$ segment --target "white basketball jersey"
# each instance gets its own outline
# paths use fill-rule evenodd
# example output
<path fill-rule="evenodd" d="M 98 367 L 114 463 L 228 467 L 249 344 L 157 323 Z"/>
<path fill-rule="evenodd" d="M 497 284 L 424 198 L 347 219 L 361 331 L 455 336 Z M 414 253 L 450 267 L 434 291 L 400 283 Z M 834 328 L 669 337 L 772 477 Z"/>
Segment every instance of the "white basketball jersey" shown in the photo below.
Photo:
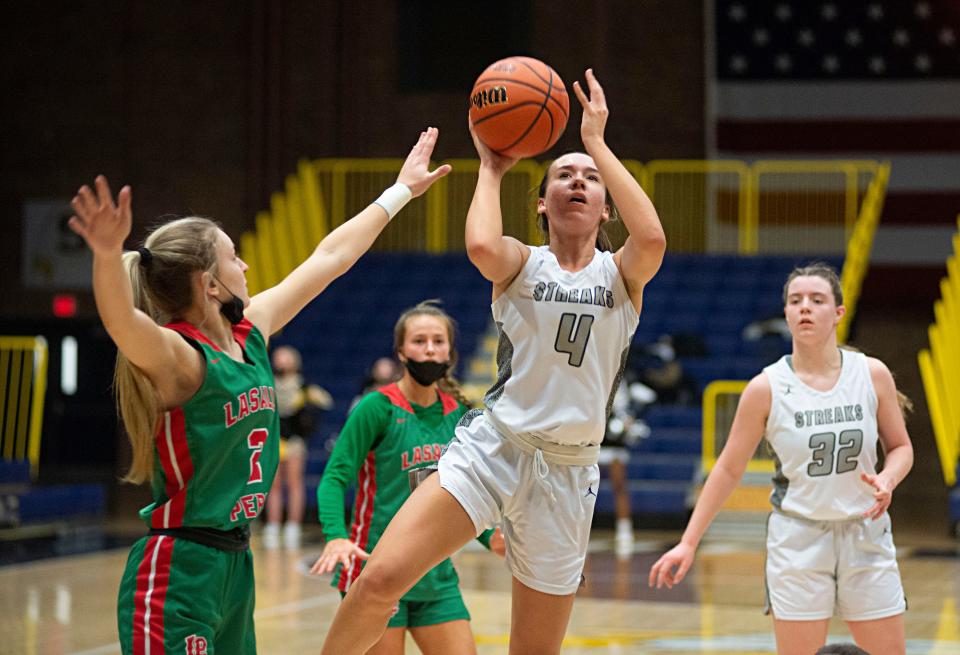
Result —
<path fill-rule="evenodd" d="M 872 474 L 876 472 L 878 432 L 876 414 L 878 404 L 866 357 L 861 353 L 842 350 L 841 373 L 833 389 L 822 393 L 806 385 L 794 373 L 788 356 L 765 368 L 771 387 L 772 399 L 765 435 L 775 454 L 776 468 L 771 504 L 783 511 L 814 520 L 841 520 L 857 518 L 875 503 L 872 488 L 859 479 L 862 471 Z"/>
<path fill-rule="evenodd" d="M 568 445 L 596 445 L 602 441 L 613 396 L 624 370 L 629 346 L 639 318 L 611 253 L 597 251 L 589 265 L 577 272 L 563 271 L 549 247 L 530 247 L 531 253 L 524 267 L 508 288 L 492 303 L 492 311 L 500 336 L 497 358 L 498 379 L 484 399 L 495 424 L 518 434 L 529 434 L 550 442 Z"/>

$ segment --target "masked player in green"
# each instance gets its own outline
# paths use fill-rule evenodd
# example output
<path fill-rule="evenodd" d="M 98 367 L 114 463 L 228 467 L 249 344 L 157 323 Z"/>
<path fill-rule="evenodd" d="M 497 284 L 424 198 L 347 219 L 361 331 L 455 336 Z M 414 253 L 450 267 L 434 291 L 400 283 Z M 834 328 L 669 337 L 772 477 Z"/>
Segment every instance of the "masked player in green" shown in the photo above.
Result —
<path fill-rule="evenodd" d="M 436 465 L 444 446 L 452 439 L 455 427 L 468 408 L 450 372 L 457 363 L 453 319 L 433 304 L 425 301 L 401 314 L 394 331 L 394 352 L 406 369 L 400 380 L 367 394 L 351 412 L 327 464 L 318 493 L 319 514 L 327 544 L 311 572 L 326 573 L 338 568 L 332 583 L 345 595 L 391 519 L 409 495 L 409 472 Z M 427 572 L 399 601 L 383 636 L 366 655 L 395 655 L 404 653 L 405 633 L 408 629 L 424 655 L 464 655 L 476 653 L 468 612 L 460 593 L 458 576 L 449 558 Z M 345 487 L 356 480 L 357 488 L 352 525 L 348 536 L 343 513 Z M 490 530 L 477 537 L 485 545 L 502 556 L 504 552 L 503 536 Z"/>
<path fill-rule="evenodd" d="M 95 191 L 84 185 L 71 203 L 76 213 L 69 223 L 93 251 L 93 285 L 99 316 L 119 350 L 115 378 L 120 410 L 133 447 L 133 462 L 127 477 L 131 482 L 151 482 L 154 501 L 140 512 L 150 531 L 132 547 L 121 583 L 118 602 L 118 626 L 122 653 L 213 655 L 255 654 L 253 561 L 249 546 L 249 523 L 261 512 L 276 471 L 279 455 L 279 424 L 267 341 L 324 288 L 353 265 L 402 206 L 448 172 L 449 166 L 427 171 L 438 130 L 429 127 L 408 156 L 394 185 L 364 210 L 329 234 L 303 263 L 276 286 L 250 298 L 246 288 L 245 265 L 228 236 L 210 219 L 192 217 L 170 221 L 152 231 L 139 251 L 123 253 L 132 226 L 131 189 L 124 186 L 115 202 L 105 177 L 96 178 Z"/>

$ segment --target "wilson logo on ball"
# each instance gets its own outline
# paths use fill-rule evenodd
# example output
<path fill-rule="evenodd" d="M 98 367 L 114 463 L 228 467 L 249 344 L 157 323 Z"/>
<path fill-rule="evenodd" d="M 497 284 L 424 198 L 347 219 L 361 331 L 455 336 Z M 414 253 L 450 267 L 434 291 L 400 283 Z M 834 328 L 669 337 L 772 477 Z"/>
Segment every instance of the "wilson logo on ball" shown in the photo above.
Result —
<path fill-rule="evenodd" d="M 487 147 L 500 155 L 517 158 L 534 156 L 546 151 L 556 143 L 566 127 L 569 111 L 569 101 L 563 81 L 552 68 L 540 60 L 523 56 L 515 56 L 500 60 L 487 67 L 476 80 L 469 96 L 470 122 L 476 137 Z"/>
<path fill-rule="evenodd" d="M 490 106 L 505 104 L 508 102 L 507 90 L 505 86 L 498 86 L 487 89 L 482 89 L 473 94 L 471 101 L 473 105 L 478 111 Z"/>

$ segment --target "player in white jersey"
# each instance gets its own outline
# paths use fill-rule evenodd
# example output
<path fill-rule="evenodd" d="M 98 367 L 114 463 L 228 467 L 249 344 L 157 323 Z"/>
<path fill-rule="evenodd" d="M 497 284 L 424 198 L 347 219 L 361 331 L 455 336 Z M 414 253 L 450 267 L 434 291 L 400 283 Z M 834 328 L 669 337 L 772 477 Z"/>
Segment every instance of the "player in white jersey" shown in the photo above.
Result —
<path fill-rule="evenodd" d="M 474 136 L 481 162 L 477 187 L 467 218 L 466 242 L 469 258 L 493 285 L 493 314 L 501 335 L 498 357 L 499 379 L 485 399 L 487 410 L 468 413 L 457 428 L 456 437 L 439 461 L 439 474 L 428 477 L 395 516 L 338 611 L 322 653 L 340 655 L 363 654 L 380 636 L 395 602 L 423 573 L 497 521 L 502 524 L 507 550 L 506 559 L 514 578 L 510 653 L 559 653 L 577 587 L 580 583 L 599 478 L 596 459 L 610 403 L 625 362 L 626 351 L 637 324 L 644 286 L 659 269 L 665 248 L 665 235 L 650 199 L 603 141 L 608 111 L 602 89 L 590 70 L 586 71 L 589 98 L 577 82 L 573 88 L 583 108 L 581 135 L 586 152 L 566 154 L 553 162 L 542 183 L 537 212 L 548 228 L 549 247 L 529 247 L 503 234 L 500 194 L 501 177 L 517 162 L 486 149 Z M 608 190 L 631 236 L 616 254 L 597 250 L 600 227 L 612 214 Z"/>
<path fill-rule="evenodd" d="M 903 612 L 906 608 L 887 512 L 893 491 L 913 466 L 913 451 L 903 418 L 904 399 L 897 392 L 892 375 L 883 362 L 837 346 L 836 328 L 845 311 L 839 279 L 831 267 L 816 264 L 792 271 L 784 288 L 785 315 L 794 341 L 791 353 L 751 380 L 741 396 L 728 441 L 709 476 L 680 543 L 652 566 L 648 583 L 670 587 L 682 580 L 689 569 L 703 534 L 741 478 L 761 438 L 766 436 L 776 456 L 777 466 L 771 499 L 774 509 L 768 522 L 766 571 L 768 606 L 773 615 L 778 654 L 810 654 L 825 644 L 830 617 L 836 613 L 845 620 L 857 644 L 871 653 L 905 653 Z M 878 439 L 885 452 L 884 468 L 876 473 Z"/>

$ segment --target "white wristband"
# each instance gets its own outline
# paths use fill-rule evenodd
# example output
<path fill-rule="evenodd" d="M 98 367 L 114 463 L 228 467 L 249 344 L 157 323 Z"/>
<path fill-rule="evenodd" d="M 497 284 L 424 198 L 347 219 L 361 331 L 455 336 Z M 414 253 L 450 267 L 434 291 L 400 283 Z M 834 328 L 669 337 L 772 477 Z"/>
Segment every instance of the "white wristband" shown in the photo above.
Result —
<path fill-rule="evenodd" d="M 398 182 L 386 189 L 373 203 L 382 207 L 387 213 L 390 220 L 413 198 L 411 189 L 403 183 Z"/>

